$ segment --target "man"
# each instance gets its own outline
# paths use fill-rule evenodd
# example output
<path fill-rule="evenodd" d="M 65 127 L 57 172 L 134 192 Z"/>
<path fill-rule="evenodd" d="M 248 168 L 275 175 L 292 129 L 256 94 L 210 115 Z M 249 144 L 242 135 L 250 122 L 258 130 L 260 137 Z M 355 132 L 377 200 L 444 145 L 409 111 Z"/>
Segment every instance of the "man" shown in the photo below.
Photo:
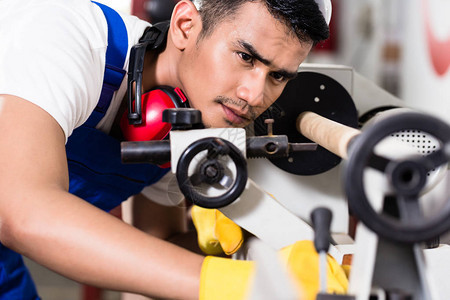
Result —
<path fill-rule="evenodd" d="M 66 143 L 91 115 L 99 100 L 104 72 L 108 37 L 108 27 L 99 5 L 86 0 L 24 0 L 18 5 L 14 0 L 2 0 L 0 4 L 0 121 L 0 216 L 1 268 L 0 299 L 34 299 L 38 297 L 26 270 L 21 265 L 20 253 L 53 270 L 76 281 L 105 288 L 164 298 L 181 299 L 217 299 L 216 293 L 228 292 L 228 299 L 238 299 L 245 294 L 252 268 L 251 263 L 203 257 L 148 235 L 124 223 L 69 192 L 68 161 L 66 155 Z M 205 125 L 209 127 L 241 127 L 247 125 L 277 99 L 289 79 L 295 76 L 298 66 L 304 60 L 314 44 L 328 36 L 328 29 L 315 1 L 241 1 L 205 0 L 199 10 L 189 0 L 181 0 L 174 9 L 165 45 L 156 51 L 146 53 L 143 81 L 143 91 L 162 85 L 177 87 L 184 91 L 191 107 L 201 110 Z M 113 132 L 117 126 L 116 117 L 125 94 L 126 84 L 125 80 L 114 96 L 106 114 L 95 127 L 103 133 Z M 137 43 L 149 24 L 132 17 L 122 16 L 127 30 L 129 47 Z M 215 279 L 219 271 L 228 272 L 230 283 L 222 283 Z M 156 180 L 162 176 L 162 172 L 155 175 Z"/>

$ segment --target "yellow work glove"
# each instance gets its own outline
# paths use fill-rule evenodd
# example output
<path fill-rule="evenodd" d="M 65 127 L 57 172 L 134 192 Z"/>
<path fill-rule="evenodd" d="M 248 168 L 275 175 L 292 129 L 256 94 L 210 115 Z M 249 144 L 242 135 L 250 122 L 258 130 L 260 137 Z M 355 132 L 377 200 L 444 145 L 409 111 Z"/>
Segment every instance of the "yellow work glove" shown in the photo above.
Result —
<path fill-rule="evenodd" d="M 200 282 L 200 300 L 242 300 L 247 299 L 251 288 L 252 278 L 255 267 L 254 262 L 250 261 L 240 261 L 223 258 L 208 256 L 203 263 Z M 280 250 L 281 260 L 286 263 L 289 271 L 298 284 L 299 292 L 299 300 L 315 300 L 319 289 L 319 266 L 318 255 L 311 241 L 301 241 Z M 347 278 L 342 268 L 330 255 L 328 258 L 327 273 L 328 273 L 327 282 L 328 286 L 327 291 L 331 293 L 343 294 L 347 291 L 348 282 Z"/>
<path fill-rule="evenodd" d="M 243 234 L 241 228 L 231 220 L 224 215 L 217 209 L 207 209 L 194 205 L 191 211 L 192 219 L 198 235 L 198 244 L 200 248 L 205 254 L 212 255 L 219 255 L 224 253 L 230 255 L 234 253 L 239 249 L 243 242 Z"/>
<path fill-rule="evenodd" d="M 212 256 L 207 256 L 204 260 L 202 267 L 200 281 L 200 289 L 199 300 L 239 300 L 248 299 L 247 295 L 251 286 L 252 275 L 254 272 L 254 262 L 250 261 L 235 260 Z"/>
<path fill-rule="evenodd" d="M 280 250 L 280 254 L 283 260 L 287 265 L 292 275 L 299 284 L 299 288 L 303 295 L 302 299 L 309 300 L 314 300 L 319 290 L 319 255 L 316 251 L 313 242 L 308 240 L 303 240 Z M 338 264 L 334 258 L 327 254 L 327 293 L 344 294 L 346 293 L 348 286 L 348 279 L 346 273 L 341 265 Z"/>

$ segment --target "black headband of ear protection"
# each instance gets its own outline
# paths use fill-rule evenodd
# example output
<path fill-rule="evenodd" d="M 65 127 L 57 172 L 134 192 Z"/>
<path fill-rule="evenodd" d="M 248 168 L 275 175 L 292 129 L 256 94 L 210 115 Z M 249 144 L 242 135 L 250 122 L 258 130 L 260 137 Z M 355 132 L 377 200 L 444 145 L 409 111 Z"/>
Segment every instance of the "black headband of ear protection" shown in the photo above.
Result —
<path fill-rule="evenodd" d="M 169 21 L 165 21 L 147 28 L 144 33 L 138 44 L 134 45 L 131 49 L 130 56 L 130 60 L 128 72 L 127 99 L 128 103 L 128 117 L 130 125 L 137 125 L 142 123 L 142 110 L 141 106 L 142 88 L 142 76 L 144 65 L 145 54 L 147 50 L 154 50 L 165 44 L 170 23 Z M 133 98 L 133 93 L 135 96 L 135 102 Z"/>

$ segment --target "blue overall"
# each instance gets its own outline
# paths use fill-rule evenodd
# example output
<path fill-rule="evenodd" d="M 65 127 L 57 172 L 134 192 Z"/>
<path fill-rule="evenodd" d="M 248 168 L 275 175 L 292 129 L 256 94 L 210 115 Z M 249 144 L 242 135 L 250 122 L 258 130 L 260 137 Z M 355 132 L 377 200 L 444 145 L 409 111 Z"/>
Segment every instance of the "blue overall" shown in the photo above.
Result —
<path fill-rule="evenodd" d="M 167 173 L 168 169 L 163 169 L 155 165 L 145 164 L 134 164 L 126 165 L 121 163 L 120 146 L 120 141 L 94 128 L 104 116 L 111 102 L 114 92 L 118 90 L 126 73 L 123 68 L 128 48 L 128 40 L 126 28 L 119 14 L 107 6 L 94 2 L 102 9 L 108 24 L 108 42 L 104 80 L 101 95 L 97 106 L 85 123 L 74 131 L 67 141 L 66 148 L 70 182 L 69 192 L 87 201 L 103 210 L 108 211 L 117 206 L 129 197 L 138 193 L 145 187 L 157 181 Z M 21 300 L 40 299 L 37 294 L 35 286 L 27 269 L 24 265 L 21 255 L 0 244 L 0 300 L 13 299 Z"/>

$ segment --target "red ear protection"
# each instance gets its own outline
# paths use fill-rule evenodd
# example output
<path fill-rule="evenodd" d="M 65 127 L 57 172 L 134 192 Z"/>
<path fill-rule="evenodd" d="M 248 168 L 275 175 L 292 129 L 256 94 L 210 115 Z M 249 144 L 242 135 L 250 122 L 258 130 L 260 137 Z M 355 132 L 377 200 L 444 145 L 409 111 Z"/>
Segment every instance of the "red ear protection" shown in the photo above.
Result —
<path fill-rule="evenodd" d="M 120 126 L 125 139 L 129 141 L 139 141 L 160 140 L 165 138 L 171 129 L 171 125 L 162 121 L 162 114 L 165 109 L 174 108 L 188 107 L 187 100 L 181 89 L 164 86 L 158 87 L 142 95 L 142 90 L 143 74 L 145 55 L 148 50 L 158 51 L 161 46 L 165 44 L 167 34 L 170 22 L 166 21 L 147 28 L 144 33 L 138 44 L 134 45 L 130 52 L 130 60 L 128 72 L 128 78 L 127 101 L 128 107 L 120 121 Z"/>
<path fill-rule="evenodd" d="M 172 108 L 188 107 L 187 99 L 181 90 L 182 89 L 163 86 L 154 89 L 142 95 L 141 99 L 142 105 L 142 124 L 130 125 L 128 117 L 129 113 L 128 108 L 121 117 L 120 126 L 125 139 L 126 141 L 138 141 L 161 140 L 165 138 L 171 129 L 171 125 L 162 121 L 162 114 L 165 109 Z"/>

